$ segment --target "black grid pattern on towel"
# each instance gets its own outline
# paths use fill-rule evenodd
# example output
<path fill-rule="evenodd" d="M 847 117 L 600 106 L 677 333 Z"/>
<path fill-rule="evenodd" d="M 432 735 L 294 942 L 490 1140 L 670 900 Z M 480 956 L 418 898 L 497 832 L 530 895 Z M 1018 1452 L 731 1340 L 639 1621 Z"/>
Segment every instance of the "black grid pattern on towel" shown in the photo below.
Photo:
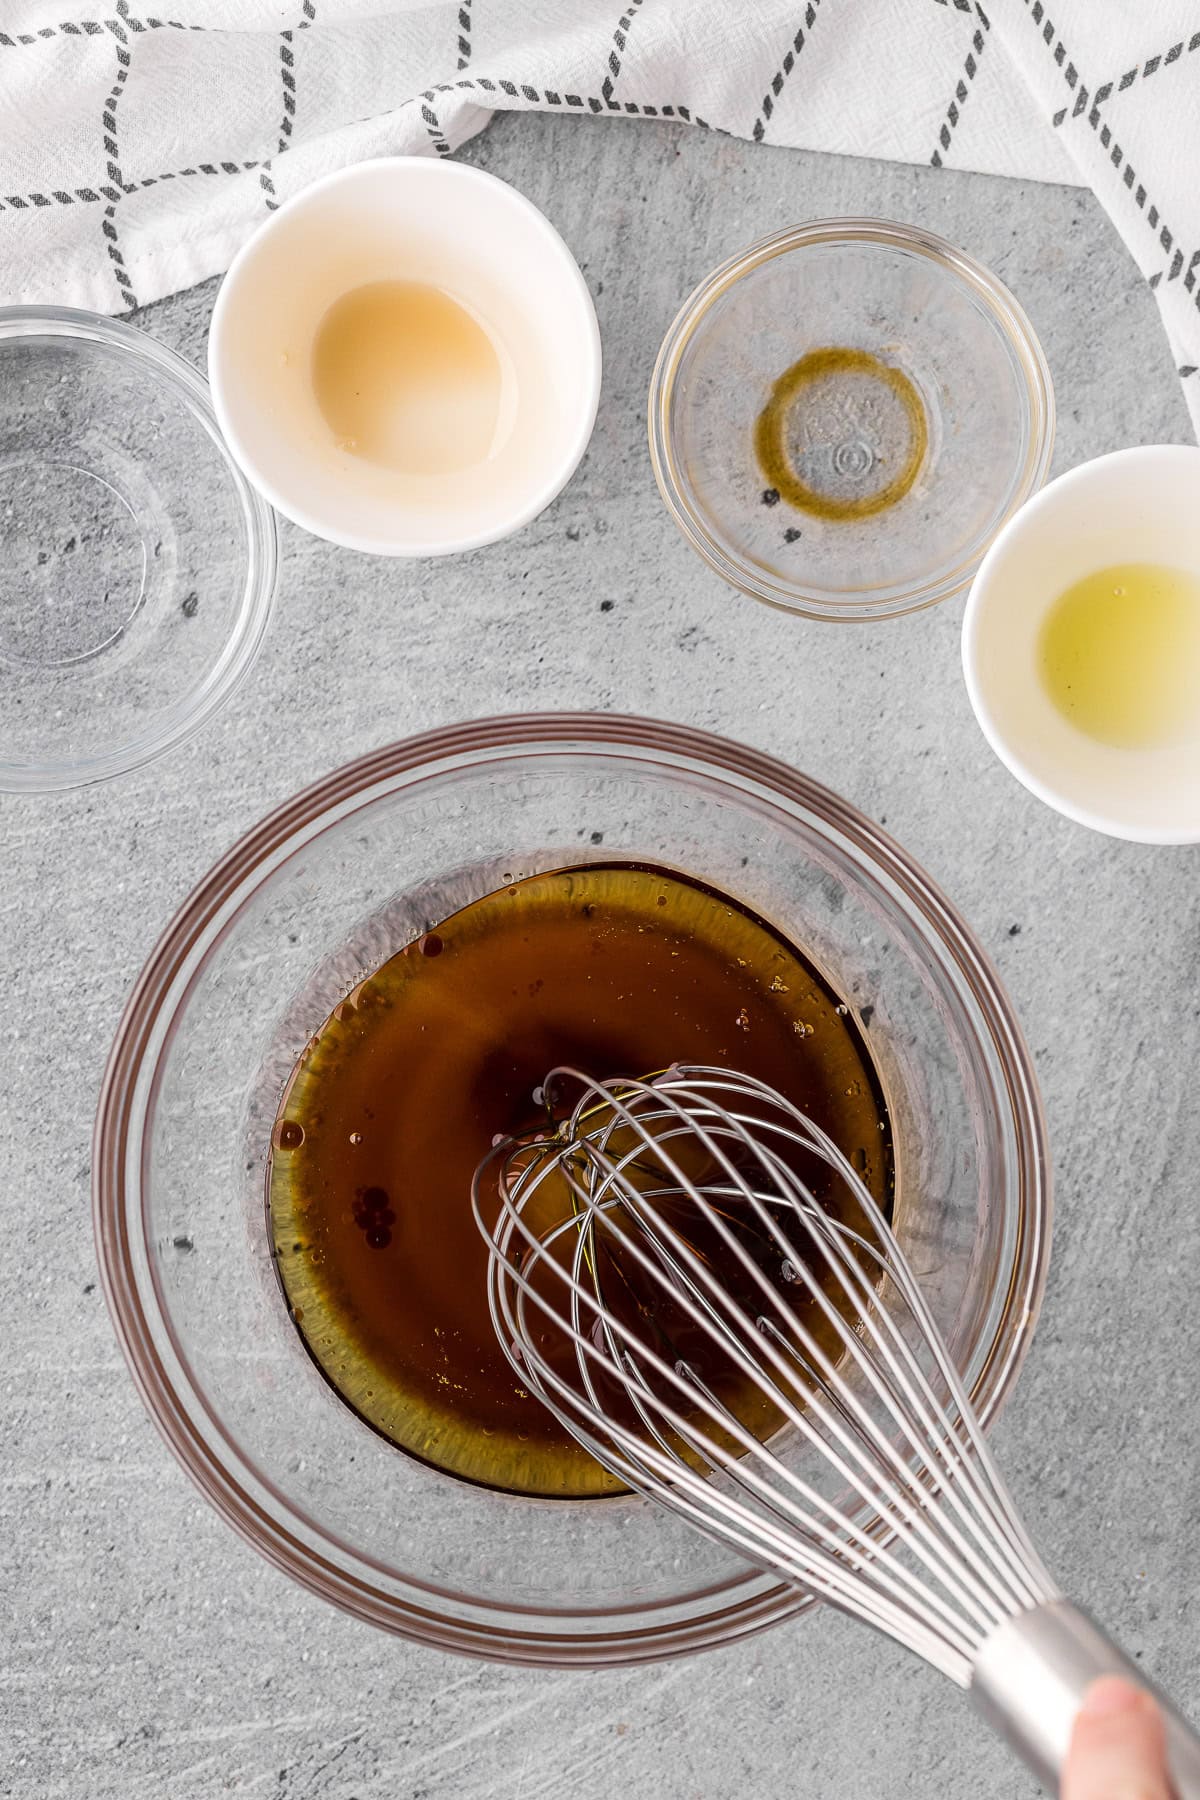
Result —
<path fill-rule="evenodd" d="M 953 134 L 959 123 L 980 66 L 990 29 L 990 22 L 980 5 L 972 5 L 977 21 L 970 48 L 965 58 L 962 72 L 956 84 L 954 95 L 948 105 L 945 119 L 939 131 L 938 143 L 930 157 L 931 166 L 938 167 L 944 166 L 944 158 L 951 148 Z M 963 11 L 973 10 L 970 0 L 968 4 L 957 8 Z"/>
<path fill-rule="evenodd" d="M 790 77 L 814 27 L 820 0 L 810 0 L 805 7 L 802 22 L 795 31 L 778 67 L 774 72 L 751 129 L 752 141 L 762 142 L 784 86 Z"/>
<path fill-rule="evenodd" d="M 1179 40 L 1115 80 L 1107 80 L 1091 91 L 1071 58 L 1042 0 L 1025 0 L 1027 11 L 1072 98 L 1054 113 L 1052 122 L 1056 128 L 1084 117 L 1108 155 L 1114 168 L 1120 170 L 1123 183 L 1169 263 L 1147 276 L 1149 288 L 1156 291 L 1163 282 L 1181 281 L 1195 308 L 1200 312 L 1200 289 L 1196 283 L 1200 268 L 1200 248 L 1188 250 L 1178 240 L 1101 110 L 1115 91 L 1122 92 L 1139 79 L 1145 79 L 1174 64 L 1200 46 L 1200 31 L 1190 40 Z M 1197 373 L 1197 365 L 1183 364 L 1177 371 L 1183 378 Z"/>
<path fill-rule="evenodd" d="M 114 50 L 113 81 L 103 100 L 100 122 L 105 178 L 89 186 L 52 186 L 21 193 L 0 194 L 0 212 L 80 204 L 98 206 L 106 256 L 124 308 L 133 310 L 138 302 L 122 250 L 119 226 L 123 199 L 157 183 L 258 173 L 264 206 L 276 208 L 275 165 L 293 144 L 297 123 L 296 37 L 316 22 L 318 0 L 298 0 L 296 17 L 279 32 L 280 110 L 275 151 L 267 158 L 205 162 L 133 178 L 121 160 L 120 110 L 139 38 L 160 31 L 209 31 L 206 24 L 131 10 L 131 0 L 114 0 L 113 15 L 63 20 L 26 33 L 0 30 L 0 54 L 60 38 L 82 42 L 106 37 Z M 1024 0 L 1026 13 L 1056 65 L 1068 95 L 1051 119 L 1056 128 L 1085 117 L 1167 260 L 1147 278 L 1152 289 L 1178 281 L 1200 312 L 1200 250 L 1181 243 L 1135 168 L 1103 108 L 1136 83 L 1163 78 L 1200 51 L 1200 29 L 1089 88 L 1047 12 L 1046 0 Z M 432 86 L 396 107 L 417 104 L 434 153 L 444 156 L 452 152 L 441 118 L 442 96 L 473 92 L 486 107 L 515 106 L 675 120 L 711 129 L 687 104 L 618 98 L 616 90 L 627 58 L 628 41 L 646 0 L 625 0 L 610 40 L 598 93 L 563 92 L 507 78 L 466 75 L 473 57 L 473 9 L 485 0 L 459 0 L 448 12 L 449 48 L 458 78 Z M 980 0 L 936 0 L 944 9 L 973 17 L 976 26 L 929 161 L 943 166 L 980 69 L 991 26 Z M 794 72 L 818 20 L 822 0 L 805 0 L 749 131 L 754 142 L 766 139 L 781 93 Z M 1187 363 L 1179 373 L 1193 375 L 1198 367 Z"/>
<path fill-rule="evenodd" d="M 101 229 L 112 270 L 125 310 L 136 309 L 138 302 L 122 252 L 118 227 L 120 202 L 128 196 L 161 183 L 198 177 L 222 177 L 258 170 L 267 207 L 276 206 L 270 159 L 209 162 L 130 179 L 122 167 L 119 132 L 120 103 L 128 80 L 137 37 L 160 30 L 205 31 L 210 27 L 152 15 L 133 15 L 129 0 L 116 0 L 114 17 L 65 21 L 27 33 L 0 32 L 0 50 L 31 46 L 57 37 L 87 39 L 109 36 L 115 47 L 114 82 L 103 101 L 100 124 L 107 180 L 88 187 L 58 187 L 0 196 L 0 211 L 103 202 Z M 301 12 L 295 26 L 280 31 L 282 106 L 277 156 L 288 150 L 297 109 L 292 44 L 295 31 L 309 28 L 316 16 L 316 0 L 301 0 Z"/>
<path fill-rule="evenodd" d="M 280 31 L 280 69 L 282 101 L 276 156 L 283 155 L 291 145 L 296 115 L 296 90 L 294 41 L 296 32 L 310 28 L 316 17 L 316 0 L 302 0 L 300 15 L 294 26 Z M 268 158 L 261 166 L 260 181 L 266 206 L 273 211 L 278 205 L 272 172 L 272 159 Z"/>

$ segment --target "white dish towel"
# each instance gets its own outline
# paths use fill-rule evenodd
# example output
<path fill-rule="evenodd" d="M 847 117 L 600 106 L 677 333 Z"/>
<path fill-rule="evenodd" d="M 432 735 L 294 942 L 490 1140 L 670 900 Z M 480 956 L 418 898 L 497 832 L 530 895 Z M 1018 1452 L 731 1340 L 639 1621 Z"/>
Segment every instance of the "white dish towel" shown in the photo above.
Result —
<path fill-rule="evenodd" d="M 388 153 L 448 154 L 484 126 L 494 109 L 543 109 L 626 120 L 655 116 L 771 143 L 1091 185 L 1156 293 L 1194 420 L 1200 426 L 1200 5 L 1185 0 L 935 0 L 4 0 L 0 8 L 0 302 L 68 304 L 117 313 L 220 272 L 263 215 L 316 176 L 355 160 Z"/>

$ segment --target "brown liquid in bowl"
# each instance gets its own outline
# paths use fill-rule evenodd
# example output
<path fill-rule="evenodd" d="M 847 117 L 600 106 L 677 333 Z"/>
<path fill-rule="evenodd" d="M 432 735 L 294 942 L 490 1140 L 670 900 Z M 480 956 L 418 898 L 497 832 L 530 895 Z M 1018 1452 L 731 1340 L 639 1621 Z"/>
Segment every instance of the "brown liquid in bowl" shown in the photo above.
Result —
<path fill-rule="evenodd" d="M 333 1387 L 368 1423 L 402 1449 L 452 1474 L 514 1493 L 572 1498 L 616 1492 L 619 1487 L 519 1382 L 494 1337 L 486 1297 L 487 1254 L 470 1209 L 471 1176 L 498 1134 L 517 1134 L 546 1124 L 533 1095 L 554 1065 L 571 1064 L 598 1078 L 651 1072 L 677 1061 L 720 1063 L 767 1081 L 803 1108 L 850 1156 L 879 1203 L 889 1206 L 893 1163 L 883 1096 L 859 1029 L 811 964 L 775 930 L 731 899 L 675 872 L 624 863 L 565 869 L 516 882 L 467 906 L 385 964 L 334 1010 L 297 1065 L 277 1120 L 270 1176 L 270 1224 L 285 1294 L 306 1346 Z"/>

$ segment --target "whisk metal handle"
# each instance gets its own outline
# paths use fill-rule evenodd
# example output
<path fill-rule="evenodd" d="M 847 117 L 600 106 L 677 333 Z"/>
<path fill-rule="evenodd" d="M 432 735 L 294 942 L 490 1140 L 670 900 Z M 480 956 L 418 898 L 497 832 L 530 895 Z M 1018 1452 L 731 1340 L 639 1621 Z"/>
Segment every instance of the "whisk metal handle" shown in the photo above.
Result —
<path fill-rule="evenodd" d="M 1057 1793 L 1074 1721 L 1087 1687 L 1103 1674 L 1121 1674 L 1153 1692 L 1165 1716 L 1168 1762 L 1177 1800 L 1200 1800 L 1200 1740 L 1193 1728 L 1086 1613 L 1065 1600 L 1041 1604 L 1003 1623 L 985 1640 L 975 1662 L 970 1692 L 977 1709 L 1025 1760 L 1051 1794 Z"/>

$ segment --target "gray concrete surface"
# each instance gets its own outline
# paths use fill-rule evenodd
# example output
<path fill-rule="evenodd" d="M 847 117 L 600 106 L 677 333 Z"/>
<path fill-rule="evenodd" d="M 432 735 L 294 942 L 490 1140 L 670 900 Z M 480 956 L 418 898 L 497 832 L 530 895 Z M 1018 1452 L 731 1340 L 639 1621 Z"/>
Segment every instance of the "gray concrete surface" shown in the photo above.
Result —
<path fill-rule="evenodd" d="M 958 671 L 959 604 L 879 628 L 806 627 L 735 596 L 693 558 L 660 509 L 644 446 L 644 394 L 657 344 L 679 300 L 711 265 L 758 234 L 804 216 L 872 210 L 932 225 L 997 269 L 1023 299 L 1046 346 L 1061 404 L 1058 468 L 1130 442 L 1186 439 L 1185 413 L 1152 300 L 1089 194 L 778 151 L 656 125 L 507 117 L 468 152 L 543 205 L 580 257 L 597 300 L 608 363 L 599 424 L 583 469 L 554 507 L 513 542 L 457 561 L 411 567 L 355 559 L 285 526 L 277 618 L 257 670 L 212 731 L 154 768 L 97 790 L 0 806 L 3 1100 L 0 1152 L 0 1617 L 0 1793 L 28 1800 L 257 1795 L 303 1800 L 733 1800 L 853 1800 L 1033 1794 L 1033 1786 L 936 1676 L 830 1613 L 719 1654 L 648 1671 L 586 1675 L 516 1672 L 458 1661 L 386 1639 L 311 1600 L 243 1547 L 195 1494 L 149 1424 L 119 1356 L 97 1286 L 88 1213 L 88 1136 L 97 1086 L 119 1009 L 146 952 L 195 879 L 263 811 L 342 760 L 411 731 L 474 714 L 546 706 L 647 710 L 723 731 L 796 762 L 883 820 L 957 900 L 999 963 L 1025 1023 L 1043 1082 L 1059 1177 L 1057 1231 L 1048 1299 L 1030 1362 L 995 1441 L 1051 1566 L 1184 1701 L 1200 1709 L 1196 1539 L 1200 1518 L 1200 1417 L 1196 1396 L 1200 1130 L 1200 851 L 1139 849 L 1093 836 L 1044 810 L 995 763 L 972 721 Z M 212 286 L 154 306 L 141 322 L 200 361 Z"/>

